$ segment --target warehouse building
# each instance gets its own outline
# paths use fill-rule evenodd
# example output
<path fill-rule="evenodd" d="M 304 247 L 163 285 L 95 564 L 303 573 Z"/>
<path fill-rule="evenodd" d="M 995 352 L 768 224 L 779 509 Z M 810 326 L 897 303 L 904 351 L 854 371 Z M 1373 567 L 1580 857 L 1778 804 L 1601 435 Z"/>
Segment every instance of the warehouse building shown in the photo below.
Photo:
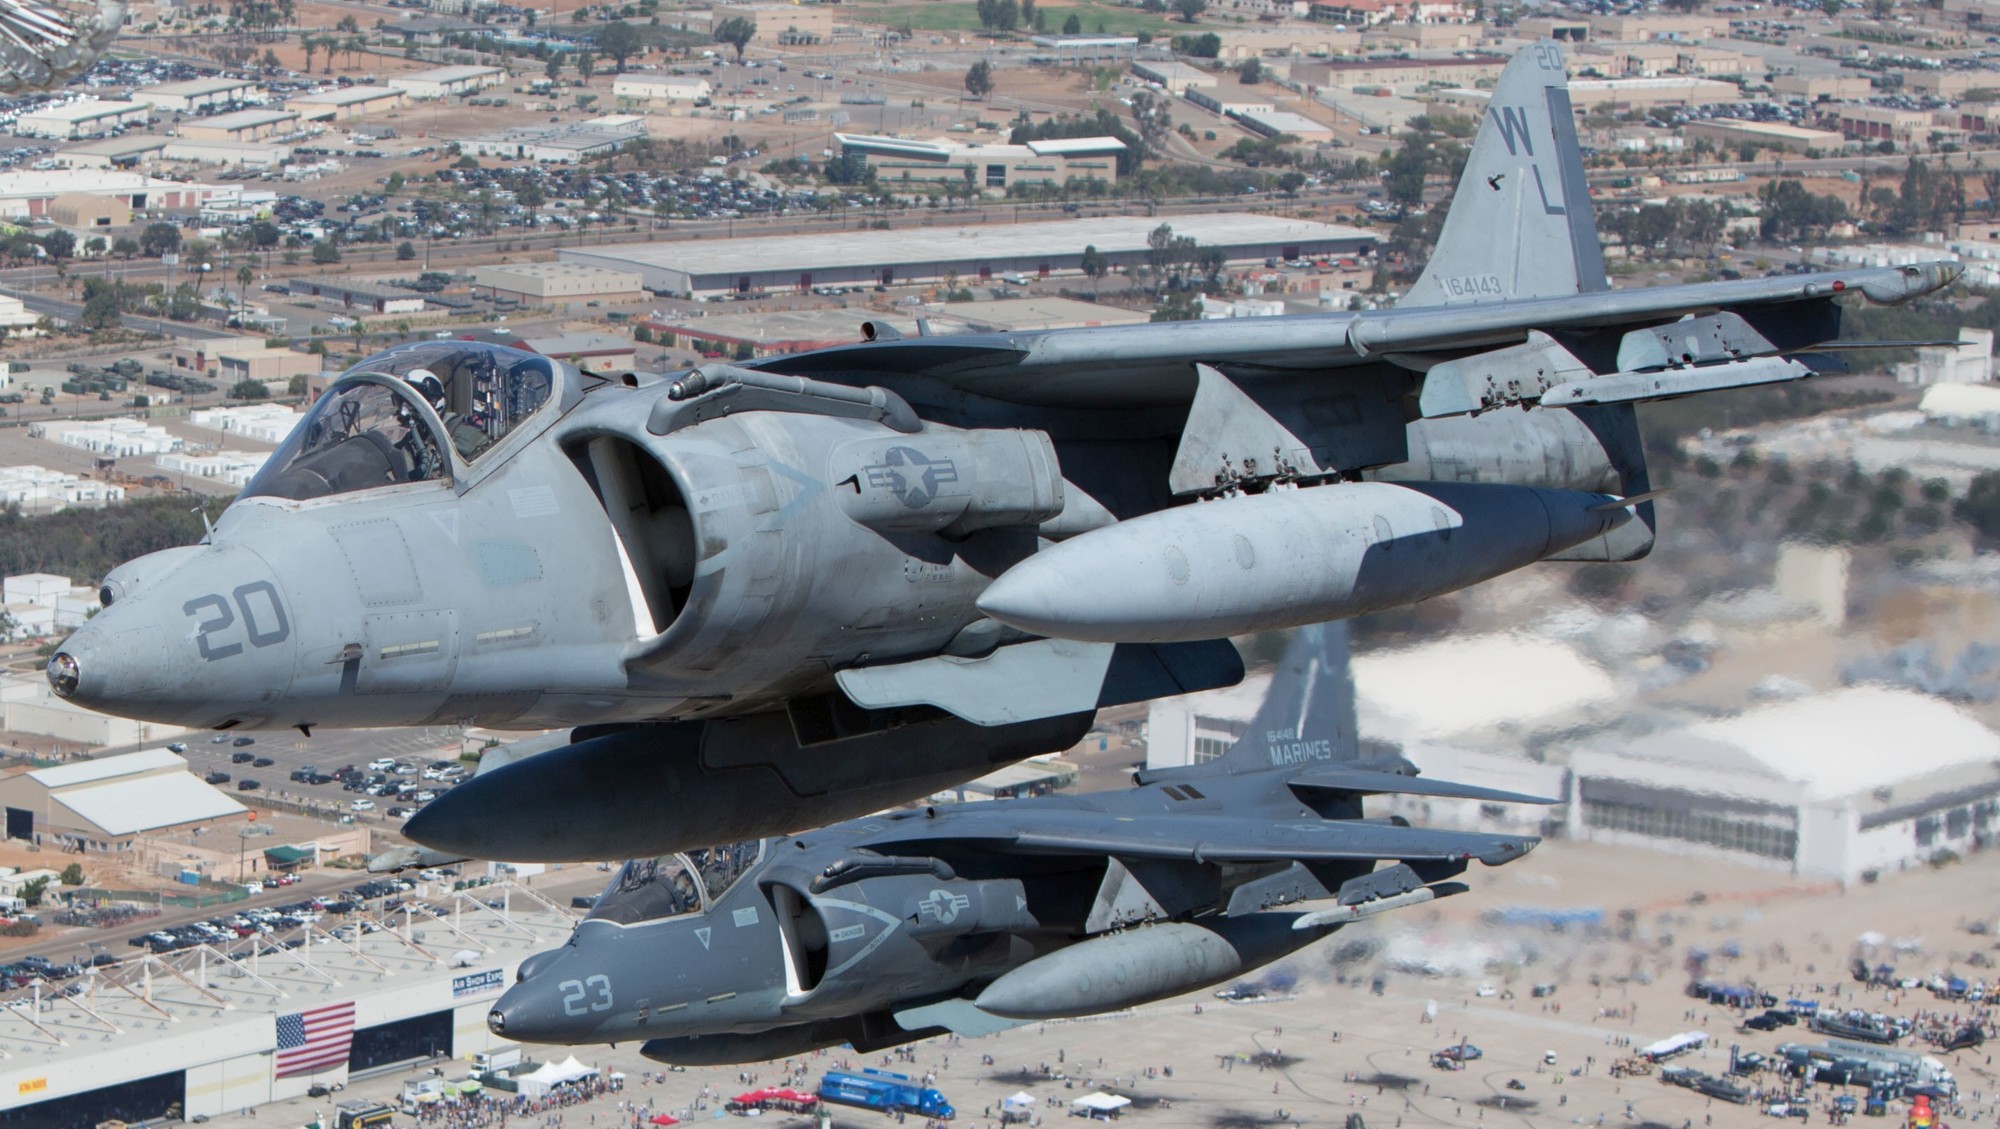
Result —
<path fill-rule="evenodd" d="M 0 812 L 4 812 L 6 838 L 29 841 L 39 845 L 96 853 L 130 851 L 139 835 L 154 831 L 244 818 L 247 808 L 191 774 L 186 759 L 163 748 L 15 773 L 0 778 Z"/>
<path fill-rule="evenodd" d="M 18 136 L 70 140 L 100 136 L 119 128 L 145 123 L 152 117 L 152 106 L 139 102 L 88 99 L 72 103 L 46 106 L 20 114 L 16 119 L 13 132 Z"/>
<path fill-rule="evenodd" d="M 184 122 L 177 127 L 178 136 L 189 141 L 224 142 L 252 142 L 293 133 L 300 129 L 301 113 L 288 109 L 247 109 Z"/>
<path fill-rule="evenodd" d="M 128 169 L 159 159 L 169 139 L 148 135 L 134 135 L 88 141 L 65 147 L 56 155 L 75 169 L 104 168 Z"/>
<path fill-rule="evenodd" d="M 1219 81 L 1217 74 L 1188 64 L 1177 62 L 1138 61 L 1130 66 L 1131 75 L 1143 82 L 1155 84 L 1176 95 L 1183 95 L 1190 89 L 1215 88 Z"/>
<path fill-rule="evenodd" d="M 461 150 L 476 157 L 495 157 L 510 161 L 529 160 L 544 163 L 575 163 L 597 156 L 614 152 L 624 145 L 646 136 L 645 119 L 635 114 L 608 115 L 582 122 L 539 127 L 518 128 L 472 138 L 461 143 Z"/>
<path fill-rule="evenodd" d="M 432 894 L 437 915 L 365 911 L 345 917 L 375 927 L 357 936 L 335 938 L 331 922 L 306 925 L 298 948 L 278 949 L 252 941 L 226 950 L 206 945 L 158 956 L 142 954 L 97 971 L 76 998 L 46 993 L 40 1010 L 0 1008 L 0 1090 L 12 1103 L 6 1114 L 28 1125 L 93 1125 L 113 1119 L 138 1124 L 167 1115 L 179 1120 L 215 1118 L 274 1102 L 306 1098 L 312 1086 L 339 1087 L 371 1072 L 456 1058 L 455 1074 L 476 1054 L 505 1045 L 487 1030 L 485 1016 L 524 959 L 571 931 L 575 917 L 535 892 L 503 882 L 472 890 Z"/>
<path fill-rule="evenodd" d="M 406 100 L 405 92 L 386 86 L 349 86 L 289 97 L 285 103 L 285 109 L 296 112 L 306 121 L 348 121 L 374 113 L 401 108 Z"/>
<path fill-rule="evenodd" d="M 564 360 L 584 372 L 612 372 L 633 369 L 636 359 L 636 347 L 631 340 L 608 334 L 580 333 L 541 338 L 521 339 L 518 346 L 548 357 Z"/>
<path fill-rule="evenodd" d="M 928 184 L 969 184 L 999 195 L 1016 185 L 1058 186 L 1075 181 L 1116 183 L 1118 159 L 1127 149 L 1115 136 L 1037 141 L 1020 144 L 919 141 L 890 137 L 836 133 L 835 138 L 845 156 L 863 158 L 885 186 Z"/>
<path fill-rule="evenodd" d="M 412 101 L 433 101 L 460 95 L 472 94 L 501 85 L 505 76 L 501 68 L 481 65 L 456 65 L 440 67 L 388 78 L 383 85 L 402 92 Z"/>
<path fill-rule="evenodd" d="M 134 94 L 135 100 L 148 102 L 161 112 L 188 113 L 204 113 L 232 105 L 263 102 L 264 96 L 258 83 L 253 80 L 224 77 L 210 77 L 160 84 L 144 88 Z"/>
<path fill-rule="evenodd" d="M 2000 735 L 1941 698 L 1904 690 L 1865 686 L 1819 694 L 1617 743 L 1590 745 L 1575 752 L 1567 823 L 1570 836 L 1766 866 L 1804 876 L 1855 882 L 1928 862 L 1943 852 L 1965 853 L 1992 844 L 2000 808 Z"/>
<path fill-rule="evenodd" d="M 75 192 L 63 194 L 50 201 L 45 214 L 50 221 L 75 233 L 126 226 L 132 222 L 133 213 L 128 201 L 117 197 L 93 195 L 85 193 Z"/>
<path fill-rule="evenodd" d="M 644 297 L 641 275 L 633 271 L 611 270 L 571 263 L 549 262 L 474 267 L 473 282 L 476 291 L 483 291 L 495 299 L 510 300 L 526 305 L 569 309 L 593 303 L 619 303 L 636 301 Z"/>
<path fill-rule="evenodd" d="M 161 152 L 162 159 L 195 164 L 227 165 L 251 168 L 276 168 L 291 158 L 292 146 L 272 141 L 200 140 L 182 138 L 169 141 Z"/>
<path fill-rule="evenodd" d="M 340 303 L 343 307 L 373 314 L 400 314 L 421 312 L 425 307 L 425 299 L 421 293 L 384 282 L 343 278 L 294 278 L 285 284 L 292 295 L 330 299 Z"/>
<path fill-rule="evenodd" d="M 826 285 L 853 286 L 933 284 L 952 276 L 966 282 L 1018 276 L 1080 275 L 1083 249 L 1093 245 L 1113 269 L 1144 265 L 1150 249 L 1148 239 L 1162 221 L 1142 217 L 1099 218 L 899 231 L 862 231 L 803 236 L 761 237 L 665 244 L 631 244 L 559 249 L 560 261 L 640 273 L 648 290 L 677 296 L 706 297 L 736 293 L 803 291 Z M 1174 234 L 1193 238 L 1202 248 L 1219 248 L 1231 264 L 1262 263 L 1267 259 L 1367 255 L 1376 244 L 1376 233 L 1350 226 L 1264 215 L 1220 213 L 1173 218 Z"/>
<path fill-rule="evenodd" d="M 1810 152 L 1838 153 L 1850 146 L 1841 133 L 1776 123 L 1723 118 L 1687 122 L 1682 128 L 1685 141 L 1691 146 L 1704 139 L 1726 152 L 1733 152 L 1746 147 L 1802 154 Z"/>
<path fill-rule="evenodd" d="M 690 104 L 711 98 L 713 87 L 706 78 L 645 74 L 622 74 L 614 78 L 612 92 L 616 104 L 622 109 L 658 109 L 680 104 Z"/>

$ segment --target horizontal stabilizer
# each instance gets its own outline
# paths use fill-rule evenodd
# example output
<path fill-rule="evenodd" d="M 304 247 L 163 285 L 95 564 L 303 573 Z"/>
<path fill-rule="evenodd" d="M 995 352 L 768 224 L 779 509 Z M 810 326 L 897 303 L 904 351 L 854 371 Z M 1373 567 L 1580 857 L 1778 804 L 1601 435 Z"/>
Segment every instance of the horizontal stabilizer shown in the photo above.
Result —
<path fill-rule="evenodd" d="M 1399 774 L 1338 767 L 1326 767 L 1302 773 L 1287 781 L 1293 787 L 1348 792 L 1365 795 L 1398 794 L 1474 800 L 1484 802 L 1550 805 L 1561 801 L 1555 799 Z"/>

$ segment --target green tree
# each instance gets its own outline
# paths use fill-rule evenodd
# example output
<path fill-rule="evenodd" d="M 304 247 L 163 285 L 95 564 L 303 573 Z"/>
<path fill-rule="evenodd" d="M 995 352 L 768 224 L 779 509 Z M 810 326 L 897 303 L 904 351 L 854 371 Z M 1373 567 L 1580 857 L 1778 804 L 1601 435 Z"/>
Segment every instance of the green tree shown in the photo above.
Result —
<path fill-rule="evenodd" d="M 260 400 L 269 398 L 269 389 L 263 382 L 247 378 L 234 384 L 229 391 L 230 398 L 246 400 Z"/>
<path fill-rule="evenodd" d="M 180 321 L 192 321 L 199 313 L 200 299 L 199 292 L 192 283 L 180 283 L 168 298 L 167 315 L 170 319 Z"/>
<path fill-rule="evenodd" d="M 561 66 L 560 56 L 552 52 L 547 59 L 544 70 L 546 78 L 553 82 L 559 77 Z"/>
<path fill-rule="evenodd" d="M 1207 0 L 1174 0 L 1173 7 L 1183 21 L 1190 24 L 1195 23 L 1207 8 Z"/>
<path fill-rule="evenodd" d="M 399 170 L 390 173 L 384 186 L 385 193 L 389 195 L 396 195 L 402 193 L 407 183 L 404 173 Z"/>
<path fill-rule="evenodd" d="M 1094 297 L 1097 292 L 1098 284 L 1109 271 L 1108 259 L 1092 244 L 1085 247 L 1080 260 L 1080 268 L 1083 274 L 1092 281 L 1092 293 Z"/>
<path fill-rule="evenodd" d="M 335 264 L 341 261 L 341 254 L 337 245 L 331 239 L 321 239 L 314 242 L 310 257 L 315 264 L 326 265 Z"/>
<path fill-rule="evenodd" d="M 112 241 L 110 248 L 112 254 L 128 260 L 141 253 L 142 249 L 142 244 L 128 236 L 117 236 Z"/>
<path fill-rule="evenodd" d="M 156 256 L 177 252 L 182 245 L 182 235 L 179 227 L 169 222 L 156 222 L 148 225 L 142 232 L 140 238 L 140 246 L 146 254 Z"/>
<path fill-rule="evenodd" d="M 747 45 L 756 37 L 757 25 L 755 21 L 745 17 L 736 16 L 725 19 L 714 27 L 712 35 L 715 42 L 728 45 L 733 48 L 737 59 L 740 63 Z"/>
<path fill-rule="evenodd" d="M 1972 480 L 1965 495 L 1953 505 L 1953 514 L 1959 520 L 1971 525 L 1987 541 L 2000 541 L 2000 472 L 1983 472 Z"/>
<path fill-rule="evenodd" d="M 992 69 L 986 60 L 982 59 L 973 63 L 964 76 L 963 83 L 967 92 L 975 98 L 984 99 L 992 92 L 993 86 Z"/>
<path fill-rule="evenodd" d="M 576 57 L 575 64 L 579 77 L 587 81 L 595 74 L 596 56 L 590 50 L 579 50 Z"/>
<path fill-rule="evenodd" d="M 86 881 L 84 872 L 80 863 L 72 862 L 62 870 L 59 876 L 59 880 L 63 886 L 71 888 L 81 887 Z"/>
<path fill-rule="evenodd" d="M 410 261 L 417 258 L 417 250 L 412 242 L 405 240 L 396 246 L 396 258 L 400 261 Z"/>
<path fill-rule="evenodd" d="M 114 287 L 109 285 L 95 288 L 86 287 L 86 297 L 77 322 L 78 326 L 87 332 L 93 333 L 112 329 L 121 324 L 121 312 L 119 298 Z"/>
<path fill-rule="evenodd" d="M 638 30 L 621 20 L 607 24 L 599 32 L 596 38 L 597 47 L 604 54 L 613 59 L 616 72 L 622 74 L 629 59 L 643 49 Z"/>
<path fill-rule="evenodd" d="M 29 907 L 39 907 L 50 881 L 45 877 L 34 879 L 25 883 L 19 888 L 18 895 Z"/>
<path fill-rule="evenodd" d="M 42 247 L 50 259 L 63 260 L 73 257 L 76 249 L 76 240 L 73 234 L 66 230 L 58 228 L 47 233 L 41 239 Z"/>
<path fill-rule="evenodd" d="M 1260 84 L 1263 78 L 1263 66 L 1260 59 L 1252 58 L 1243 62 L 1238 72 L 1241 84 L 1251 85 Z"/>
<path fill-rule="evenodd" d="M 1062 26 L 1062 33 L 1066 35 L 1077 35 L 1082 33 L 1082 22 L 1076 13 L 1072 12 L 1065 20 Z"/>

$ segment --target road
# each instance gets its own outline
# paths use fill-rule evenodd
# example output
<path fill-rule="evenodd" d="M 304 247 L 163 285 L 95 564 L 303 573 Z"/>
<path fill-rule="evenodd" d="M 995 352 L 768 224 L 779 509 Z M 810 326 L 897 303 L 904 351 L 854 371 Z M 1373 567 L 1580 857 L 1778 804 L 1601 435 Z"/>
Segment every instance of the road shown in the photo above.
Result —
<path fill-rule="evenodd" d="M 242 336 L 238 332 L 195 322 L 172 322 L 164 319 L 127 313 L 122 319 L 125 326 L 139 331 L 174 337 L 213 340 L 234 339 Z M 21 299 L 29 311 L 55 318 L 60 321 L 73 322 L 80 318 L 83 310 L 82 303 L 48 296 L 14 286 L 0 285 L 0 293 Z"/>

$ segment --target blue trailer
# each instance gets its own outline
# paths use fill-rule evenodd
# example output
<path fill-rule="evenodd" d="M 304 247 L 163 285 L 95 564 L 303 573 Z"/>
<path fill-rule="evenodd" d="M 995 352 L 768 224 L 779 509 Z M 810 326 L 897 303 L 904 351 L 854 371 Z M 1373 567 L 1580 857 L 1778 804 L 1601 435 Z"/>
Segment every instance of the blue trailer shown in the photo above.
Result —
<path fill-rule="evenodd" d="M 955 1117 L 955 1110 L 938 1090 L 921 1086 L 903 1074 L 864 1068 L 858 1073 L 831 1071 L 824 1076 L 818 1088 L 818 1096 L 825 1101 L 891 1112 L 914 1112 L 928 1118 L 944 1120 Z"/>

